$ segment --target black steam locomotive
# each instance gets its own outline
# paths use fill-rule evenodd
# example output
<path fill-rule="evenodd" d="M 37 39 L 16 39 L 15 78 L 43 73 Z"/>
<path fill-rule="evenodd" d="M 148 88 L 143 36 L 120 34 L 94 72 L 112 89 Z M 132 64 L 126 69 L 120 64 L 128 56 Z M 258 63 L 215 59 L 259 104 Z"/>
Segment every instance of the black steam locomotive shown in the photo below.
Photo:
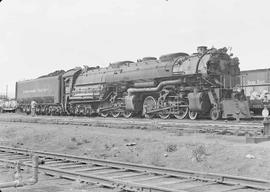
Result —
<path fill-rule="evenodd" d="M 16 98 L 19 103 L 22 110 L 30 114 L 30 101 L 37 101 L 36 113 L 40 114 L 49 115 L 59 115 L 64 114 L 90 116 L 94 114 L 98 114 L 104 117 L 111 116 L 116 117 L 123 116 L 128 118 L 139 114 L 147 118 L 158 117 L 165 119 L 172 117 L 179 119 L 183 119 L 188 116 L 191 120 L 199 117 L 209 117 L 214 120 L 232 117 L 249 118 L 250 116 L 248 105 L 243 90 L 234 90 L 240 82 L 239 76 L 240 72 L 238 59 L 228 54 L 226 48 L 218 49 L 201 46 L 197 48 L 197 53 L 190 55 L 181 52 L 162 56 L 158 59 L 154 57 L 146 57 L 141 59 L 136 62 L 128 61 L 123 61 L 109 64 L 107 68 L 93 67 L 75 68 L 66 72 L 60 71 L 32 80 L 16 82 Z"/>

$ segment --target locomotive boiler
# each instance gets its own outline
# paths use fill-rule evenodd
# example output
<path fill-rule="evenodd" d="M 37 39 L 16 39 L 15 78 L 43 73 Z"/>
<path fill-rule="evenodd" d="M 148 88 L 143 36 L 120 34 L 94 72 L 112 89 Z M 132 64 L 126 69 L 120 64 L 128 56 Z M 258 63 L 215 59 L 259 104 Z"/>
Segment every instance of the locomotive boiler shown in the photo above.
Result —
<path fill-rule="evenodd" d="M 243 91 L 232 89 L 241 82 L 239 82 L 239 60 L 228 54 L 226 48 L 218 49 L 213 48 L 211 49 L 202 46 L 198 48 L 196 53 L 190 55 L 183 52 L 165 55 L 158 58 L 152 57 L 147 57 L 140 59 L 135 62 L 129 61 L 123 61 L 109 64 L 107 68 L 93 67 L 76 68 L 68 71 L 62 75 L 57 77 L 61 79 L 59 98 L 59 105 L 41 106 L 41 112 L 44 107 L 49 108 L 49 113 L 79 115 L 84 115 L 89 116 L 93 114 L 99 114 L 104 117 L 111 116 L 116 117 L 123 116 L 128 118 L 136 114 L 142 115 L 147 118 L 158 117 L 165 119 L 172 117 L 182 119 L 188 116 L 191 119 L 195 119 L 199 116 L 204 117 L 209 117 L 214 120 L 221 117 L 226 118 L 232 117 L 249 118 L 250 116 L 247 102 Z"/>

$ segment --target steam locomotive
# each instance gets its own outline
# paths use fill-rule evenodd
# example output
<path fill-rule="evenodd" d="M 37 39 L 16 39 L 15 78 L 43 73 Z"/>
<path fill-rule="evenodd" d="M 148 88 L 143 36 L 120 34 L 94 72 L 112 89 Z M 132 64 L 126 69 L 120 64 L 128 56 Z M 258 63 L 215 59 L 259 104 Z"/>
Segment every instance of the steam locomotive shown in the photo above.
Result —
<path fill-rule="evenodd" d="M 238 58 L 233 58 L 232 54 L 228 54 L 226 48 L 216 49 L 214 48 L 208 49 L 204 46 L 197 47 L 197 52 L 190 55 L 182 52 L 178 53 L 163 55 L 158 59 L 154 57 L 147 57 L 137 60 L 137 62 L 127 61 L 123 61 L 109 64 L 106 68 L 84 66 L 84 68 L 75 68 L 66 72 L 60 71 L 36 79 L 25 81 L 16 82 L 16 100 L 19 102 L 21 109 L 29 114 L 31 110 L 30 104 L 33 100 L 37 102 L 36 110 L 37 114 L 51 115 L 60 115 L 64 114 L 71 115 L 90 116 L 96 114 L 104 117 L 111 116 L 115 117 L 123 116 L 128 118 L 138 114 L 148 118 L 158 117 L 165 119 L 172 117 L 179 119 L 183 119 L 188 116 L 191 120 L 200 117 L 206 117 L 215 120 L 221 118 L 250 118 L 249 108 L 243 90 L 235 89 L 240 83 L 239 73 L 240 74 Z"/>

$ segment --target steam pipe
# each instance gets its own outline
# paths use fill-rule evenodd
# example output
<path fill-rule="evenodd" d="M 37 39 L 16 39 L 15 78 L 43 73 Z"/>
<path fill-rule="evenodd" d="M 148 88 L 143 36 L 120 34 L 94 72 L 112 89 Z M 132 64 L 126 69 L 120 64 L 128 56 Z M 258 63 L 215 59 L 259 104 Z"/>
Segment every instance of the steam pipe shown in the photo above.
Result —
<path fill-rule="evenodd" d="M 129 96 L 135 93 L 144 92 L 153 92 L 160 91 L 164 86 L 169 85 L 173 85 L 177 84 L 182 83 L 182 80 L 180 79 L 176 80 L 174 80 L 164 81 L 160 83 L 157 87 L 147 88 L 129 88 L 127 91 Z"/>
<path fill-rule="evenodd" d="M 262 86 L 270 86 L 270 83 L 261 83 L 261 84 L 247 85 L 241 85 L 241 87 L 249 87 Z"/>
<path fill-rule="evenodd" d="M 32 159 L 32 164 L 33 162 L 32 169 L 33 174 L 31 178 L 25 181 L 22 180 L 21 173 L 21 163 L 19 162 L 17 163 L 16 168 L 16 172 L 15 176 L 16 180 L 12 181 L 13 182 L 0 183 L 0 190 L 1 188 L 18 187 L 22 187 L 28 185 L 33 185 L 37 183 L 38 181 L 38 166 L 39 162 L 38 161 L 38 157 L 36 156 L 35 155 Z"/>

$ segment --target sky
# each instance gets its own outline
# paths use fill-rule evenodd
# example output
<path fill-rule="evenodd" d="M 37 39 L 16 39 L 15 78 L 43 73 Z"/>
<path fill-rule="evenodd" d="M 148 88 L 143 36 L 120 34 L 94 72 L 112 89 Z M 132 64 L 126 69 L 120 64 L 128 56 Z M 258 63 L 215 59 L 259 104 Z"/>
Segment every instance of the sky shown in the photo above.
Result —
<path fill-rule="evenodd" d="M 231 47 L 235 56 L 239 57 L 241 70 L 264 68 L 270 68 L 269 58 L 270 54 L 270 0 L 264 0 L 166 0 L 61 0 L 3 0 L 0 5 L 0 94 L 5 92 L 7 84 L 9 96 L 14 96 L 15 90 L 15 81 L 30 79 L 61 69 L 66 70 L 83 65 L 107 67 L 109 63 L 124 60 L 134 60 L 148 56 L 158 57 L 163 54 L 178 52 L 192 53 L 196 51 L 196 47 L 202 45 L 219 48 L 224 47 Z"/>

